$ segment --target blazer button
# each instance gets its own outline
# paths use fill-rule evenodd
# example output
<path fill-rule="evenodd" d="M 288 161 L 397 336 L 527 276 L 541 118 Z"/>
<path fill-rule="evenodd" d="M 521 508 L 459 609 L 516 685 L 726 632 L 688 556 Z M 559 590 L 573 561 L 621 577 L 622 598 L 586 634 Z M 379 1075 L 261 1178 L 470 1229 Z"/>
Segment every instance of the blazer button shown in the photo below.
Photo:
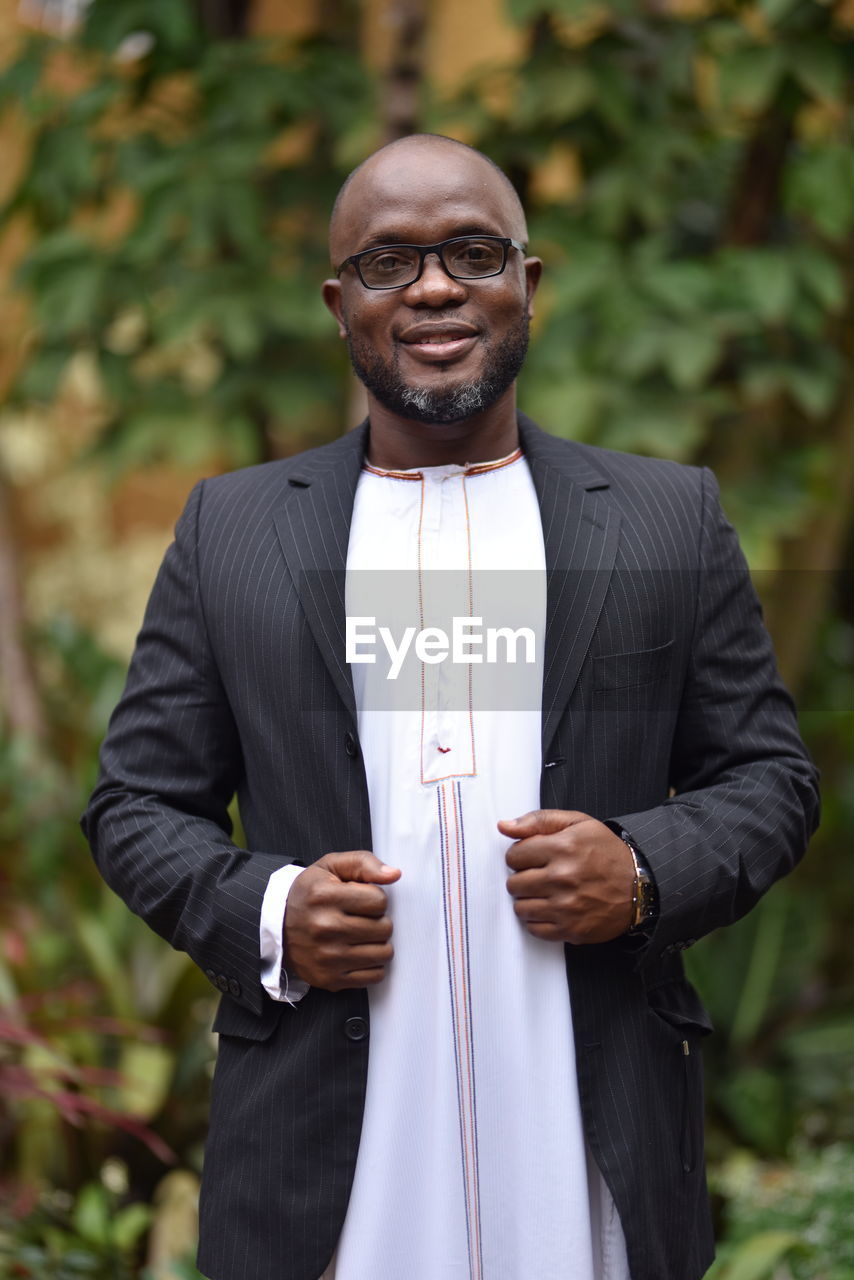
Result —
<path fill-rule="evenodd" d="M 345 735 L 344 741 L 346 754 L 351 758 L 354 759 L 358 756 L 359 750 L 356 739 L 352 732 L 348 731 Z"/>
<path fill-rule="evenodd" d="M 228 978 L 223 974 L 218 974 L 216 977 L 216 984 L 219 990 L 224 993 L 228 991 Z"/>
<path fill-rule="evenodd" d="M 368 1034 L 368 1026 L 366 1020 L 361 1017 L 351 1017 L 346 1020 L 344 1024 L 344 1032 L 346 1037 L 352 1041 L 357 1042 L 364 1040 Z"/>
<path fill-rule="evenodd" d="M 205 975 L 212 984 L 216 986 L 216 972 L 212 969 L 209 968 L 204 971 Z"/>
<path fill-rule="evenodd" d="M 235 998 L 239 998 L 241 991 L 240 983 L 236 979 L 232 978 L 228 982 L 228 994 Z"/>

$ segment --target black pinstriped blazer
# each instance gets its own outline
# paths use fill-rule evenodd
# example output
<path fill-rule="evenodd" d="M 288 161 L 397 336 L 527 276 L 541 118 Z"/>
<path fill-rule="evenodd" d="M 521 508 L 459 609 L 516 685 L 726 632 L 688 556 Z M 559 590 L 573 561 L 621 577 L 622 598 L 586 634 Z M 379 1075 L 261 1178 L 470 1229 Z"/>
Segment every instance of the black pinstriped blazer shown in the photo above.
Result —
<path fill-rule="evenodd" d="M 215 1025 L 221 1036 L 203 1184 L 200 1269 L 214 1280 L 317 1280 L 333 1252 L 346 1209 L 360 1134 L 369 1047 L 367 993 L 311 991 L 296 1009 L 271 1002 L 259 983 L 258 918 L 268 876 L 287 862 L 307 863 L 328 851 L 372 847 L 369 808 L 344 641 L 344 571 L 352 506 L 366 441 L 365 426 L 324 448 L 201 483 L 194 489 L 154 588 L 124 693 L 102 751 L 102 774 L 83 823 L 107 882 L 160 934 L 189 953 L 223 994 Z M 633 941 L 565 948 L 587 1140 L 611 1188 L 624 1225 L 633 1280 L 698 1280 L 712 1260 L 712 1244 L 702 1158 L 702 1089 L 698 1042 L 710 1026 L 699 999 L 684 978 L 680 950 L 743 914 L 802 855 L 817 818 L 816 780 L 783 689 L 735 535 L 721 514 L 710 472 L 556 440 L 520 415 L 520 433 L 541 506 L 549 578 L 543 709 L 542 805 L 580 810 L 624 825 L 642 849 L 659 885 L 660 920 L 645 948 Z M 250 852 L 231 844 L 227 805 L 236 790 Z"/>

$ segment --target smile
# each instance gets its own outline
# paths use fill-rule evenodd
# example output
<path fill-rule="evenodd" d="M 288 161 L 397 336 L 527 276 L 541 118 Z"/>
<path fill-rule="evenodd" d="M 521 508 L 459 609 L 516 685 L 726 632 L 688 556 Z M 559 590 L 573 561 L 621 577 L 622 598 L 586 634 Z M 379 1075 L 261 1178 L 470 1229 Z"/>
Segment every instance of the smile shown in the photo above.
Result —
<path fill-rule="evenodd" d="M 438 363 L 458 358 L 472 350 L 480 335 L 473 327 L 465 325 L 431 326 L 424 325 L 412 327 L 401 336 L 401 343 L 409 353 L 422 362 L 431 363 Z"/>

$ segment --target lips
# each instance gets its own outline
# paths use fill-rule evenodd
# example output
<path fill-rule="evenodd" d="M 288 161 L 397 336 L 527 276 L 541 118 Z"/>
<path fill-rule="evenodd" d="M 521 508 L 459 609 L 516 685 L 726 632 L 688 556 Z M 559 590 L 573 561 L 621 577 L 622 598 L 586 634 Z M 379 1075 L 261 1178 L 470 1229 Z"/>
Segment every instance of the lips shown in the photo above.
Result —
<path fill-rule="evenodd" d="M 427 322 L 411 326 L 402 333 L 399 340 L 406 349 L 419 360 L 430 363 L 447 361 L 468 353 L 474 346 L 479 336 L 479 331 L 473 326 L 459 322 Z"/>

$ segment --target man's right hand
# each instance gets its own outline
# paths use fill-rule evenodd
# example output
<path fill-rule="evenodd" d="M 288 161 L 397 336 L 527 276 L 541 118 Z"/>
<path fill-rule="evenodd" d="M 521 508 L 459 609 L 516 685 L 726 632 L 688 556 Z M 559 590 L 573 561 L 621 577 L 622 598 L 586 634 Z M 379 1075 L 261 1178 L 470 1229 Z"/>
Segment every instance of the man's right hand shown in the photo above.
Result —
<path fill-rule="evenodd" d="M 382 980 L 393 954 L 391 943 L 392 923 L 387 914 L 387 896 L 380 886 L 398 881 L 401 871 L 381 863 L 370 851 L 358 850 L 326 854 L 297 876 L 288 893 L 283 935 L 285 966 L 288 973 L 314 986 L 333 991 L 374 985 Z"/>

